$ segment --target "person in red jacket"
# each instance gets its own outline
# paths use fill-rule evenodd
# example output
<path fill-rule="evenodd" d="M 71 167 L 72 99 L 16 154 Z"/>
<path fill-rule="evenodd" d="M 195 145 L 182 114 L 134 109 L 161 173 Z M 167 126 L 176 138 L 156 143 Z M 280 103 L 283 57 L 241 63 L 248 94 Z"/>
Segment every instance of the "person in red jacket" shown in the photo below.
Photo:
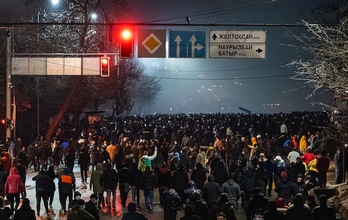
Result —
<path fill-rule="evenodd" d="M 321 151 L 320 155 L 317 158 L 317 162 L 316 167 L 318 171 L 319 175 L 319 187 L 324 188 L 326 187 L 327 177 L 327 172 L 329 168 L 330 164 L 330 159 L 325 151 Z"/>
<path fill-rule="evenodd" d="M 7 179 L 5 185 L 5 194 L 6 194 L 9 201 L 12 212 L 16 210 L 17 210 L 18 207 L 20 202 L 20 192 L 21 194 L 24 190 L 24 185 L 21 179 L 17 169 L 14 167 L 13 166 L 10 170 L 10 174 Z M 14 206 L 14 202 L 16 202 L 16 205 L 14 209 Z"/>

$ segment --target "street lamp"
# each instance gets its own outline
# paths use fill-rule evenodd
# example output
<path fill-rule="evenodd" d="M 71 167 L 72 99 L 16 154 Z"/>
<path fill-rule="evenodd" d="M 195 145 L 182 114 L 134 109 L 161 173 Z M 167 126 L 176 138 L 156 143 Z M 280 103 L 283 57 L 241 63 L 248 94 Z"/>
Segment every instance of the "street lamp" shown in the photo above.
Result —
<path fill-rule="evenodd" d="M 51 0 L 51 2 L 53 5 L 57 5 L 59 2 L 59 0 Z"/>

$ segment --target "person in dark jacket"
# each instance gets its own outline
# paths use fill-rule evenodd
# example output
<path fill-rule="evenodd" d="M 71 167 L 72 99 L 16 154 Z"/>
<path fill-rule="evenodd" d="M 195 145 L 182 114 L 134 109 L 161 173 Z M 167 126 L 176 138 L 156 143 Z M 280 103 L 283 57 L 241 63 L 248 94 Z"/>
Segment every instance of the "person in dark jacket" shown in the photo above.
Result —
<path fill-rule="evenodd" d="M 48 143 L 47 142 L 43 142 L 39 148 L 38 156 L 39 156 L 42 166 L 42 170 L 47 170 L 48 160 L 49 155 L 49 151 L 51 151 L 51 148 L 48 147 Z"/>
<path fill-rule="evenodd" d="M 298 193 L 301 193 L 304 197 L 305 200 L 308 194 L 308 189 L 307 185 L 304 180 L 304 176 L 302 174 L 298 174 L 296 178 L 296 182 L 293 182 L 291 185 L 291 194 L 293 199 Z"/>
<path fill-rule="evenodd" d="M 49 206 L 51 210 L 53 210 L 52 203 L 53 205 L 54 195 L 56 188 L 55 184 L 54 179 L 57 178 L 57 175 L 54 170 L 54 166 L 49 166 L 48 169 L 47 174 L 49 178 L 50 178 L 47 186 L 46 189 L 49 202 Z"/>
<path fill-rule="evenodd" d="M 97 194 L 92 193 L 90 196 L 90 200 L 89 201 L 85 203 L 85 210 L 94 217 L 95 220 L 99 220 L 99 215 L 97 207 L 96 208 L 97 202 L 97 196 L 98 198 Z"/>
<path fill-rule="evenodd" d="M 305 204 L 304 200 L 303 195 L 299 193 L 298 195 L 297 193 L 293 201 L 293 205 L 288 208 L 286 212 L 286 220 L 312 220 L 312 217 L 311 212 L 307 205 Z"/>
<path fill-rule="evenodd" d="M 90 147 L 90 164 L 92 167 L 92 172 L 93 172 L 95 167 L 99 162 L 99 151 L 96 145 L 95 146 L 95 141 L 93 141 Z"/>
<path fill-rule="evenodd" d="M 191 171 L 191 168 L 190 159 L 187 153 L 188 153 L 188 148 L 184 148 L 182 151 L 182 153 L 179 157 L 179 165 L 182 165 L 185 172 L 187 172 Z"/>
<path fill-rule="evenodd" d="M 184 196 L 184 192 L 187 187 L 189 180 L 187 172 L 185 172 L 183 166 L 181 165 L 179 165 L 178 170 L 174 172 L 173 177 L 173 181 L 172 181 L 174 188 L 178 193 L 179 195 L 182 199 L 181 204 L 185 201 L 183 200 Z"/>
<path fill-rule="evenodd" d="M 228 196 L 228 202 L 233 206 L 236 211 L 238 207 L 238 201 L 241 196 L 241 192 L 240 187 L 234 180 L 232 175 L 231 174 L 228 178 L 228 179 L 222 186 L 221 190 L 222 192 L 227 194 Z"/>
<path fill-rule="evenodd" d="M 63 173 L 59 176 L 58 177 L 59 201 L 60 199 L 61 208 L 61 212 L 63 212 L 66 214 L 67 214 L 66 205 L 66 200 L 68 197 L 70 203 L 73 198 L 73 192 L 74 192 L 76 188 L 75 179 L 74 175 L 72 174 L 70 168 L 66 167 L 65 169 L 64 167 Z"/>
<path fill-rule="evenodd" d="M 141 213 L 136 211 L 137 207 L 135 203 L 134 202 L 130 202 L 128 205 L 128 212 L 123 215 L 122 220 L 147 220 L 147 218 Z"/>
<path fill-rule="evenodd" d="M 85 202 L 83 199 L 79 199 L 77 202 L 77 204 L 72 207 L 69 211 L 68 218 L 66 219 L 71 220 L 95 220 L 95 218 L 85 210 Z"/>
<path fill-rule="evenodd" d="M 192 172 L 191 176 L 191 180 L 195 181 L 196 185 L 197 188 L 201 190 L 202 190 L 204 184 L 206 180 L 207 179 L 205 170 L 201 164 L 202 163 L 197 163 L 195 168 Z"/>
<path fill-rule="evenodd" d="M 251 199 L 248 204 L 247 211 L 247 220 L 252 220 L 252 218 L 254 215 L 257 209 L 268 210 L 269 208 L 269 202 L 267 197 L 262 193 L 260 188 L 256 187 L 258 188 L 255 188 L 253 197 Z"/>
<path fill-rule="evenodd" d="M 326 151 L 321 151 L 320 155 L 317 158 L 316 168 L 317 168 L 319 175 L 319 187 L 324 188 L 326 188 L 327 178 L 327 173 L 330 166 L 330 159 L 327 154 Z"/>
<path fill-rule="evenodd" d="M 216 219 L 218 214 L 222 212 L 223 213 L 226 215 L 226 219 L 229 220 L 237 220 L 235 211 L 232 205 L 233 204 L 230 204 L 228 200 L 228 196 L 226 193 L 222 193 L 218 201 L 215 202 L 211 210 L 211 219 Z"/>
<path fill-rule="evenodd" d="M 178 193 L 172 188 L 168 188 L 163 194 L 162 198 L 163 204 L 164 216 L 164 220 L 176 220 L 178 204 L 180 203 L 181 199 Z"/>
<path fill-rule="evenodd" d="M 88 178 L 87 174 L 89 163 L 89 155 L 85 146 L 81 150 L 80 155 L 79 153 L 78 163 L 80 167 L 80 171 L 81 175 L 82 183 L 84 186 L 87 182 L 87 178 Z"/>
<path fill-rule="evenodd" d="M 194 211 L 192 206 L 185 206 L 184 213 L 185 214 L 184 217 L 180 218 L 180 220 L 200 220 L 200 217 L 194 214 Z"/>
<path fill-rule="evenodd" d="M 34 210 L 31 209 L 30 204 L 30 200 L 28 198 L 24 198 L 21 206 L 15 213 L 13 220 L 24 220 L 22 219 L 29 220 L 36 220 L 36 218 Z"/>
<path fill-rule="evenodd" d="M 24 186 L 26 182 L 26 168 L 23 164 L 23 161 L 19 159 L 17 161 L 17 165 L 16 167 L 17 169 Z M 24 187 L 23 192 L 21 194 L 22 198 L 25 198 L 26 196 L 26 188 Z"/>
<path fill-rule="evenodd" d="M 277 197 L 282 198 L 284 199 L 286 204 L 289 204 L 287 203 L 291 202 L 291 184 L 288 180 L 287 172 L 285 171 L 283 171 L 280 176 L 280 179 L 276 184 L 275 192 L 277 193 Z"/>
<path fill-rule="evenodd" d="M 192 196 L 192 198 L 194 202 L 193 204 L 194 210 L 195 215 L 199 216 L 201 220 L 210 220 L 210 211 L 205 201 L 201 198 L 201 194 L 199 192 L 195 192 Z"/>
<path fill-rule="evenodd" d="M 98 164 L 96 165 L 96 169 L 92 172 L 90 180 L 90 190 L 93 190 L 93 193 L 97 195 L 98 195 L 98 206 L 97 204 L 98 209 L 104 209 L 104 198 L 103 193 L 104 191 L 103 186 L 101 180 L 103 173 L 101 170 L 101 166 L 102 165 Z"/>
<path fill-rule="evenodd" d="M 193 206 L 194 202 L 195 202 L 195 198 L 193 196 L 194 193 L 199 193 L 201 197 L 201 191 L 198 189 L 197 188 L 195 182 L 191 180 L 191 181 L 188 182 L 188 184 L 187 188 L 184 192 L 184 196 L 181 198 L 184 202 L 186 207 L 187 206 L 189 205 Z"/>
<path fill-rule="evenodd" d="M 142 174 L 142 173 L 138 168 L 138 166 L 136 162 L 135 161 L 132 165 L 130 172 L 130 183 L 132 195 L 132 201 L 135 202 L 136 202 L 138 208 L 140 208 L 140 181 Z"/>
<path fill-rule="evenodd" d="M 327 206 L 327 196 L 324 194 L 323 194 L 319 196 L 320 204 L 320 206 L 315 207 L 312 212 L 313 220 L 334 220 L 336 219 L 336 215 L 334 209 Z"/>
<path fill-rule="evenodd" d="M 269 204 L 269 209 L 265 212 L 264 216 L 264 220 L 285 220 L 285 216 L 284 213 L 281 212 L 277 210 L 276 203 L 275 201 L 270 201 Z"/>
<path fill-rule="evenodd" d="M 172 184 L 171 179 L 171 173 L 167 167 L 166 164 L 162 164 L 160 168 L 157 173 L 158 183 L 158 188 L 159 192 L 160 202 L 161 207 L 163 207 L 163 194 L 166 190 L 170 188 Z"/>
<path fill-rule="evenodd" d="M 213 175 L 209 175 L 208 178 L 208 182 L 204 184 L 202 192 L 203 196 L 203 198 L 206 202 L 210 210 L 213 206 L 214 202 L 216 202 L 220 196 L 221 192 L 221 188 L 218 183 L 215 182 L 215 179 Z"/>
<path fill-rule="evenodd" d="M 116 190 L 119 180 L 119 176 L 116 170 L 114 169 L 113 168 L 112 164 L 107 164 L 107 170 L 103 172 L 102 178 L 102 182 L 104 186 L 104 189 L 107 193 L 106 201 L 107 203 L 107 210 L 114 209 L 116 205 Z M 110 198 L 111 200 L 111 194 L 113 199 L 111 204 Z"/>
<path fill-rule="evenodd" d="M 74 199 L 70 201 L 69 202 L 68 207 L 69 211 L 73 206 L 75 206 L 77 203 L 81 198 L 81 193 L 79 191 L 75 191 L 74 194 Z"/>
<path fill-rule="evenodd" d="M 268 155 L 267 158 L 267 159 L 264 163 L 263 167 L 265 171 L 265 177 L 266 177 L 268 181 L 267 180 L 268 185 L 267 194 L 268 197 L 271 197 L 272 187 L 274 180 L 274 175 L 276 171 L 276 167 L 272 159 L 272 155 Z"/>
<path fill-rule="evenodd" d="M 152 211 L 152 207 L 154 192 L 154 190 L 157 186 L 157 179 L 155 175 L 152 171 L 149 166 L 145 166 L 145 171 L 142 176 L 140 180 L 140 188 L 143 189 L 144 193 L 144 197 L 146 209 L 150 211 Z"/>
<path fill-rule="evenodd" d="M 4 187 L 6 182 L 7 176 L 8 178 L 8 173 L 4 170 L 2 165 L 0 163 L 0 196 L 3 197 L 5 196 Z"/>
<path fill-rule="evenodd" d="M 45 211 L 46 209 L 46 214 L 49 214 L 48 205 L 47 187 L 49 183 L 50 179 L 49 177 L 44 170 L 41 170 L 37 175 L 32 178 L 33 181 L 36 181 L 36 195 L 37 211 L 37 215 L 40 216 L 40 211 L 41 199 L 43 200 Z"/>
<path fill-rule="evenodd" d="M 220 185 L 220 188 L 224 182 L 226 182 L 228 175 L 228 173 L 226 167 L 224 165 L 222 160 L 220 160 L 217 164 L 216 168 L 213 169 L 211 174 L 215 177 L 215 181 Z"/>
<path fill-rule="evenodd" d="M 122 164 L 122 168 L 120 169 L 119 170 L 119 188 L 121 200 L 121 203 L 122 207 L 126 207 L 126 203 L 129 191 L 130 191 L 130 173 L 127 164 Z"/>
<path fill-rule="evenodd" d="M 73 173 L 73 170 L 75 158 L 75 153 L 73 149 L 69 149 L 67 153 L 64 158 L 66 167 L 68 167 L 70 169 L 70 173 Z"/>

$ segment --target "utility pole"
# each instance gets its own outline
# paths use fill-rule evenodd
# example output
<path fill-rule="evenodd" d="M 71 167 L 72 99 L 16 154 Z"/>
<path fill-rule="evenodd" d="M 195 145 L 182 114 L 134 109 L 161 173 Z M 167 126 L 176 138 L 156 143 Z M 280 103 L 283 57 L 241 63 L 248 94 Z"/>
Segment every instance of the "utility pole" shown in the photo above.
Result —
<path fill-rule="evenodd" d="M 8 29 L 6 33 L 7 38 L 6 57 L 6 120 L 11 120 L 12 118 L 12 96 L 11 92 L 13 85 L 12 87 L 11 70 L 11 57 L 12 39 L 10 30 Z M 6 138 L 11 138 L 11 126 L 6 126 Z"/>

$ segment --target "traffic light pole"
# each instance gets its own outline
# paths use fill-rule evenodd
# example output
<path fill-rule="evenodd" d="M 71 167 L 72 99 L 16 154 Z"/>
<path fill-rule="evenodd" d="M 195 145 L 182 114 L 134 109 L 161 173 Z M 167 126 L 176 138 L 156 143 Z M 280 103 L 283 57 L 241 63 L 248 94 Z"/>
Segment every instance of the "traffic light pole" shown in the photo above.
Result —
<path fill-rule="evenodd" d="M 12 87 L 11 70 L 11 51 L 12 39 L 10 30 L 7 30 L 6 34 L 7 38 L 6 57 L 6 119 L 12 119 L 12 110 L 12 95 L 11 91 L 13 86 Z M 11 128 L 10 126 L 6 126 L 6 138 L 11 138 Z"/>

